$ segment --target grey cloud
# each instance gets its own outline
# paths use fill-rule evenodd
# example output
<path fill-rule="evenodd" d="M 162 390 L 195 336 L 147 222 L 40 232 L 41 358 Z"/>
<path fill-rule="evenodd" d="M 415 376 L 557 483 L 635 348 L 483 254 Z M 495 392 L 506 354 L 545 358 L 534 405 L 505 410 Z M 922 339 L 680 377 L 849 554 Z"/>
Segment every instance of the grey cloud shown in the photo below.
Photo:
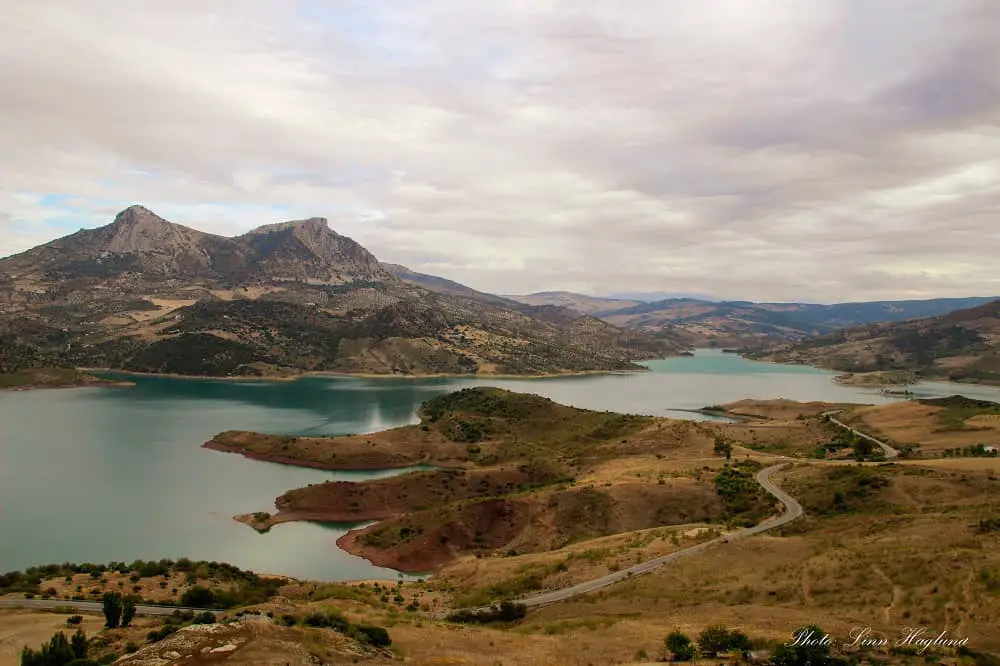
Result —
<path fill-rule="evenodd" d="M 994 267 L 1000 204 L 1000 47 L 995 38 L 999 10 L 988 0 L 788 3 L 775 0 L 656 3 L 426 0 L 416 5 L 379 0 L 351 6 L 366 17 L 340 27 L 326 23 L 347 5 L 313 2 L 320 12 L 295 14 L 304 5 L 274 1 L 130 2 L 17 1 L 0 19 L 9 38 L 0 43 L 4 120 L 0 135 L 2 252 L 46 240 L 44 228 L 28 222 L 56 214 L 15 193 L 59 193 L 81 198 L 82 220 L 98 225 L 113 202 L 163 204 L 177 221 L 228 234 L 259 224 L 274 206 L 294 216 L 322 215 L 383 258 L 498 292 L 569 288 L 600 292 L 651 290 L 711 292 L 736 298 L 829 300 L 1000 292 Z"/>

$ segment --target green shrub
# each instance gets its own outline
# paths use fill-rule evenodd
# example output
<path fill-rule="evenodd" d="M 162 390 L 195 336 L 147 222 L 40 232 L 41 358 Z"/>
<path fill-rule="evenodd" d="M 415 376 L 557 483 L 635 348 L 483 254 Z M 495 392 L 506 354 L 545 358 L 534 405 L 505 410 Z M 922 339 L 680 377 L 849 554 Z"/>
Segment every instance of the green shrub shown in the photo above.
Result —
<path fill-rule="evenodd" d="M 358 631 L 366 637 L 368 643 L 378 647 L 386 647 L 391 645 L 391 639 L 386 629 L 382 627 L 371 625 L 355 625 Z"/>

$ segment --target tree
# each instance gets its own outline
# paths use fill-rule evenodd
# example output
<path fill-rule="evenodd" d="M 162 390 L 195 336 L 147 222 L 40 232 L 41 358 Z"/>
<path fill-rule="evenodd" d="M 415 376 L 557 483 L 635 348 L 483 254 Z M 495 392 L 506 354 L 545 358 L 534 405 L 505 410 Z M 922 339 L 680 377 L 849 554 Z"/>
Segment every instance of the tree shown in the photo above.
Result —
<path fill-rule="evenodd" d="M 183 593 L 181 600 L 182 605 L 195 608 L 202 608 L 211 606 L 215 601 L 215 594 L 209 589 L 202 586 L 194 586 Z"/>
<path fill-rule="evenodd" d="M 76 659 L 85 659 L 87 656 L 88 646 L 86 636 L 82 630 L 78 628 L 72 637 L 70 643 L 71 649 L 73 654 Z"/>
<path fill-rule="evenodd" d="M 69 641 L 63 632 L 58 632 L 52 636 L 47 644 L 42 644 L 39 651 L 26 647 L 21 651 L 21 666 L 63 666 L 74 660 L 74 653 Z"/>
<path fill-rule="evenodd" d="M 810 625 L 798 629 L 793 635 L 793 640 L 778 646 L 772 657 L 772 665 L 777 666 L 824 666 L 831 662 L 829 641 L 825 640 L 826 633 L 816 625 Z"/>
<path fill-rule="evenodd" d="M 695 652 L 691 639 L 679 631 L 672 631 L 665 639 L 665 645 L 673 661 L 689 661 L 693 659 Z"/>
<path fill-rule="evenodd" d="M 708 627 L 699 634 L 698 639 L 698 645 L 699 649 L 703 655 L 714 658 L 720 653 L 726 652 L 730 649 L 731 635 L 729 631 L 726 627 L 719 625 L 713 625 Z"/>
<path fill-rule="evenodd" d="M 737 650 L 742 653 L 749 652 L 753 647 L 749 636 L 745 633 L 738 630 L 730 631 L 729 650 Z"/>
<path fill-rule="evenodd" d="M 124 628 L 128 627 L 135 615 L 136 611 L 136 599 L 132 596 L 128 596 L 123 599 L 122 604 L 120 626 Z"/>
<path fill-rule="evenodd" d="M 108 592 L 103 595 L 103 606 L 102 610 L 106 620 L 106 628 L 116 628 L 120 626 L 123 602 L 122 595 L 118 592 Z"/>

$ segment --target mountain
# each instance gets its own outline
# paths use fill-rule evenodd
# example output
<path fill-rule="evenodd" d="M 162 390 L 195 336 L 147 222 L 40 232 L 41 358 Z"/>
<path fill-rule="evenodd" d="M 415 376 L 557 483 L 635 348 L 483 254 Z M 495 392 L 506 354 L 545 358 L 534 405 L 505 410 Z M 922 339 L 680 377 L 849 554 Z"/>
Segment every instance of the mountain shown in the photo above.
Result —
<path fill-rule="evenodd" d="M 309 371 L 388 374 L 530 374 L 639 369 L 632 361 L 680 353 L 684 347 L 681 340 L 626 331 L 597 319 L 562 310 L 541 311 L 455 285 L 449 293 L 438 280 L 436 292 L 401 278 L 358 243 L 329 229 L 323 217 L 273 224 L 231 238 L 208 234 L 167 221 L 139 205 L 120 212 L 110 225 L 75 233 L 0 261 L 0 373 L 48 364 L 194 375 L 283 375 Z"/>
<path fill-rule="evenodd" d="M 565 291 L 549 291 L 520 295 L 510 295 L 505 298 L 532 306 L 542 306 L 551 305 L 569 308 L 583 314 L 593 314 L 604 311 L 629 308 L 641 304 L 641 300 L 627 300 L 597 297 Z"/>
<path fill-rule="evenodd" d="M 900 322 L 872 324 L 848 329 L 791 344 L 749 352 L 750 357 L 784 362 L 803 363 L 852 372 L 895 370 L 909 370 L 924 378 L 935 378 L 1000 384 L 1000 299 L 976 307 L 955 311 L 942 315 Z"/>
<path fill-rule="evenodd" d="M 650 303 L 641 303 L 625 309 L 614 308 L 592 313 L 614 325 L 649 332 L 670 329 L 687 336 L 697 345 L 740 346 L 767 344 L 777 341 L 793 341 L 827 333 L 846 327 L 879 322 L 899 321 L 921 317 L 935 316 L 990 302 L 994 297 L 936 299 L 827 304 L 791 303 L 756 303 L 744 301 L 729 301 L 713 302 L 695 299 L 671 299 Z"/>
<path fill-rule="evenodd" d="M 416 272 L 404 266 L 396 264 L 385 263 L 381 264 L 394 275 L 405 282 L 418 286 L 433 292 L 465 297 L 505 306 L 514 306 L 515 302 L 508 298 L 482 292 L 452 280 L 428 274 Z"/>
<path fill-rule="evenodd" d="M 710 295 L 699 293 L 646 292 L 620 292 L 609 295 L 605 297 L 612 300 L 628 300 L 640 302 L 652 302 L 673 299 L 692 299 L 712 302 L 721 300 Z"/>

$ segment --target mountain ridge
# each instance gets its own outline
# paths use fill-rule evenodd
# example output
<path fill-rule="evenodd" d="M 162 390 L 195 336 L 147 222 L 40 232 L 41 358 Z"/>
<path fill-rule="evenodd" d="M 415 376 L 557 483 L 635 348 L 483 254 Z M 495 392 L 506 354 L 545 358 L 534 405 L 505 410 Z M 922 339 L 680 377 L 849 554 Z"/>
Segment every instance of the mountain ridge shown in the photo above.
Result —
<path fill-rule="evenodd" d="M 922 378 L 1000 384 L 1000 298 L 971 308 L 954 311 L 941 315 L 895 322 L 884 322 L 843 329 L 827 335 L 775 347 L 766 347 L 745 352 L 752 358 L 782 362 L 802 363 L 857 373 L 893 370 L 907 370 Z"/>
<path fill-rule="evenodd" d="M 172 223 L 141 206 L 130 206 L 101 228 L 83 230 L 0 261 L 0 372 L 10 372 L 31 363 L 212 376 L 271 376 L 316 371 L 398 375 L 443 374 L 555 374 L 567 372 L 642 370 L 634 361 L 681 353 L 681 341 L 626 332 L 605 322 L 566 311 L 555 316 L 471 290 L 466 294 L 438 293 L 400 279 L 363 246 L 329 228 L 325 217 L 268 224 L 236 237 L 217 236 Z"/>
<path fill-rule="evenodd" d="M 828 333 L 841 328 L 883 321 L 898 321 L 942 314 L 987 303 L 999 297 L 975 297 L 852 302 L 821 304 L 798 302 L 760 302 L 725 300 L 713 301 L 684 297 L 671 298 L 650 302 L 617 301 L 568 292 L 539 292 L 531 295 L 513 297 L 532 304 L 553 303 L 595 316 L 620 327 L 652 333 L 670 331 L 689 340 L 693 346 L 731 346 L 764 345 L 781 341 L 794 341 Z"/>

